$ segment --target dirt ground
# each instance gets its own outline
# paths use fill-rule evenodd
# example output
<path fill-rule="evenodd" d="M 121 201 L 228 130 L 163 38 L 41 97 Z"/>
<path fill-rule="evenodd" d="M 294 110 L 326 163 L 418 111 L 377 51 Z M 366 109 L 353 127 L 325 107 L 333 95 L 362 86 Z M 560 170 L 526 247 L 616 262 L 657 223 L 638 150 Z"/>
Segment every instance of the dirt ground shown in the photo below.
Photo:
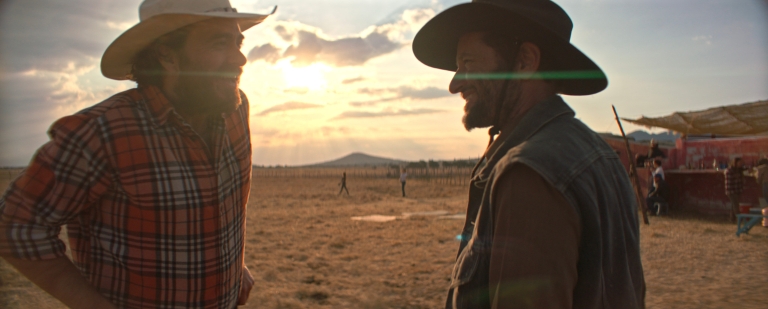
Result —
<path fill-rule="evenodd" d="M 370 215 L 402 216 L 403 212 L 446 211 L 452 214 L 463 213 L 466 201 L 466 188 L 459 185 L 449 185 L 423 180 L 409 180 L 406 189 L 409 197 L 401 197 L 398 179 L 348 179 L 349 195 L 338 196 L 338 178 L 256 178 L 253 183 L 248 212 L 246 262 L 257 282 L 246 308 L 441 308 L 458 244 L 456 237 L 464 221 L 426 216 L 415 216 L 387 222 L 353 221 L 350 217 Z M 651 217 L 651 225 L 641 227 L 643 261 L 648 289 L 646 299 L 648 308 L 766 308 L 768 303 L 768 228 L 754 227 L 747 236 L 735 237 L 735 226 L 722 219 L 675 213 L 668 217 Z M 62 308 L 61 304 L 24 279 L 4 262 L 0 262 L 0 308 Z M 0 179 L 0 189 L 4 190 L 8 182 Z"/>

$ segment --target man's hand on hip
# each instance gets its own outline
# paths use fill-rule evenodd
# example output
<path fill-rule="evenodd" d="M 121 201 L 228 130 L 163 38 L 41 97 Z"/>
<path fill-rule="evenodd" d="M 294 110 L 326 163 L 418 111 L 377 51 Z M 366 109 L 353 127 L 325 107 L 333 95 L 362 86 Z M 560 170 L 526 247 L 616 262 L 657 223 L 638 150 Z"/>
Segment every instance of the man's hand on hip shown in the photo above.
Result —
<path fill-rule="evenodd" d="M 66 257 L 62 257 L 51 260 L 41 260 L 37 261 L 27 260 L 4 256 L 3 258 L 31 281 L 60 301 L 70 308 L 101 308 L 108 309 L 117 308 L 83 277 L 71 261 Z"/>

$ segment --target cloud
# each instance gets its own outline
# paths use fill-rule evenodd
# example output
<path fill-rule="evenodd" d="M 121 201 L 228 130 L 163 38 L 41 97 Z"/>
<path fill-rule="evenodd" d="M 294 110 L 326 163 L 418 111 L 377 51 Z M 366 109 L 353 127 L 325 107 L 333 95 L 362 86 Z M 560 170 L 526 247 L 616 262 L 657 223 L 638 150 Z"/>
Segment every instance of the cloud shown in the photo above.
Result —
<path fill-rule="evenodd" d="M 395 51 L 409 44 L 411 34 L 418 30 L 423 23 L 435 13 L 432 9 L 413 9 L 402 11 L 399 19 L 389 23 L 370 27 L 358 35 L 339 38 L 332 38 L 325 36 L 321 30 L 296 22 L 277 21 L 278 25 L 272 29 L 284 42 L 271 42 L 254 47 L 248 54 L 248 61 L 263 61 L 273 64 L 282 59 L 289 59 L 294 66 L 306 66 L 320 62 L 337 67 L 357 66 L 365 64 L 369 60 Z M 284 50 L 277 46 L 288 43 Z"/>
<path fill-rule="evenodd" d="M 363 65 L 366 61 L 372 58 L 386 54 L 396 50 L 405 45 L 403 43 L 391 41 L 384 33 L 374 32 L 364 37 L 355 37 L 343 38 L 335 40 L 327 40 L 317 35 L 319 34 L 301 30 L 297 33 L 298 43 L 287 48 L 282 54 L 282 58 L 293 58 L 292 63 L 297 66 L 306 66 L 316 62 L 320 62 L 338 67 Z M 278 59 L 262 57 L 263 58 L 254 57 L 254 60 L 262 59 L 273 64 Z"/>
<path fill-rule="evenodd" d="M 320 132 L 325 136 L 331 136 L 339 134 L 341 135 L 345 135 L 350 133 L 351 132 L 350 128 L 342 126 L 340 127 L 324 126 L 320 128 Z"/>
<path fill-rule="evenodd" d="M 274 28 L 274 29 L 277 34 L 284 40 L 289 43 L 293 38 L 293 33 L 289 32 L 287 28 L 283 25 L 279 25 Z"/>
<path fill-rule="evenodd" d="M 365 80 L 365 78 L 361 76 L 358 76 L 358 77 L 341 80 L 343 81 L 340 83 L 347 85 L 345 84 L 350 84 L 358 82 Z"/>
<path fill-rule="evenodd" d="M 257 116 L 264 116 L 272 113 L 293 110 L 306 109 L 323 107 L 323 105 L 309 103 L 297 102 L 291 101 L 274 106 L 264 110 L 257 114 Z"/>
<path fill-rule="evenodd" d="M 114 86 L 93 88 L 92 83 L 94 78 L 102 78 L 99 73 L 87 70 L 73 69 L 60 72 L 40 71 L 27 71 L 19 73 L 0 74 L 0 150 L 0 165 L 20 166 L 28 163 L 34 152 L 38 147 L 48 140 L 46 133 L 49 126 L 58 118 L 64 115 L 73 113 L 86 107 L 94 104 L 120 91 L 125 90 L 123 82 Z"/>
<path fill-rule="evenodd" d="M 389 88 L 359 88 L 358 93 L 371 95 L 374 96 L 381 96 L 390 93 L 394 94 L 393 96 L 376 100 L 366 101 L 361 101 L 349 102 L 349 105 L 356 107 L 370 106 L 374 106 L 380 103 L 388 102 L 402 99 L 421 100 L 425 100 L 451 96 L 451 94 L 447 90 L 432 86 L 424 88 L 416 88 L 409 86 L 399 86 L 401 87 Z"/>
<path fill-rule="evenodd" d="M 707 45 L 712 45 L 712 35 L 700 35 L 692 38 L 692 41 L 696 42 L 698 41 L 702 42 Z"/>
<path fill-rule="evenodd" d="M 281 53 L 279 49 L 273 45 L 269 43 L 263 45 L 255 47 L 249 52 L 247 57 L 249 61 L 263 60 L 270 63 L 274 63 L 278 61 L 281 57 Z"/>
<path fill-rule="evenodd" d="M 301 95 L 306 94 L 309 92 L 309 88 L 305 87 L 291 87 L 293 88 L 284 89 L 283 92 L 286 93 L 297 94 Z"/>
<path fill-rule="evenodd" d="M 365 101 L 355 101 L 347 103 L 351 106 L 356 107 L 360 107 L 375 106 L 381 103 L 393 101 L 394 101 L 400 98 L 397 97 L 391 97 L 387 98 L 384 98 L 375 100 Z"/>
<path fill-rule="evenodd" d="M 431 114 L 444 112 L 444 110 L 434 109 L 421 108 L 417 109 L 413 109 L 409 110 L 404 109 L 384 110 L 376 112 L 358 111 L 345 111 L 333 118 L 333 120 L 355 118 L 375 118 L 386 117 L 409 116 Z"/>
<path fill-rule="evenodd" d="M 419 99 L 431 99 L 444 97 L 453 95 L 446 89 L 442 89 L 437 87 L 432 86 L 424 88 L 418 89 L 408 86 L 402 86 L 398 88 L 400 97 L 404 98 Z"/>
<path fill-rule="evenodd" d="M 6 73 L 15 73 L 33 70 L 58 71 L 72 66 L 85 67 L 97 65 L 102 54 L 110 42 L 114 39 L 126 28 L 134 24 L 136 20 L 136 3 L 132 1 L 84 0 L 61 1 L 55 0 L 41 0 L 32 2 L 17 0 L 13 1 L 4 1 L 0 13 L 0 70 Z"/>

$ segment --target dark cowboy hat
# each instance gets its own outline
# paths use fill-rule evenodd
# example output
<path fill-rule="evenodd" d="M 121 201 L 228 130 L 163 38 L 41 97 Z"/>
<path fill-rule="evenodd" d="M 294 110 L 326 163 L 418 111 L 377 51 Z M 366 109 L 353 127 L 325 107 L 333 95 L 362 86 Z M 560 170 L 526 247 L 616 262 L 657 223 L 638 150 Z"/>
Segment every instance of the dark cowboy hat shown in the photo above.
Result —
<path fill-rule="evenodd" d="M 535 43 L 554 64 L 553 72 L 542 72 L 539 76 L 543 78 L 559 79 L 559 92 L 568 95 L 586 95 L 598 93 L 607 87 L 607 79 L 603 71 L 589 58 L 569 42 L 573 25 L 567 13 L 551 0 L 474 0 L 470 3 L 460 4 L 443 11 L 428 22 L 416 35 L 413 42 L 413 51 L 418 60 L 431 67 L 452 71 L 457 71 L 456 59 L 457 45 L 460 37 L 465 33 L 480 31 L 499 31 L 523 41 Z"/>

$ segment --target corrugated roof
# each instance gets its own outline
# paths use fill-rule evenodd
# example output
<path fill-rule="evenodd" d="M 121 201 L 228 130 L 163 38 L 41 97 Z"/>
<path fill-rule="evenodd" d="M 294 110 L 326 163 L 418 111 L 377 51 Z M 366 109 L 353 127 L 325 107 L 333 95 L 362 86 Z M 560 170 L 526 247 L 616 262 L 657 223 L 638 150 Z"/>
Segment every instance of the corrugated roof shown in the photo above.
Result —
<path fill-rule="evenodd" d="M 740 135 L 768 135 L 768 100 L 756 102 L 712 108 L 700 111 L 682 112 L 676 112 L 668 116 L 652 118 L 643 116 L 637 120 L 622 118 L 632 123 L 648 127 L 657 127 L 675 131 L 688 135 L 695 134 Z"/>

